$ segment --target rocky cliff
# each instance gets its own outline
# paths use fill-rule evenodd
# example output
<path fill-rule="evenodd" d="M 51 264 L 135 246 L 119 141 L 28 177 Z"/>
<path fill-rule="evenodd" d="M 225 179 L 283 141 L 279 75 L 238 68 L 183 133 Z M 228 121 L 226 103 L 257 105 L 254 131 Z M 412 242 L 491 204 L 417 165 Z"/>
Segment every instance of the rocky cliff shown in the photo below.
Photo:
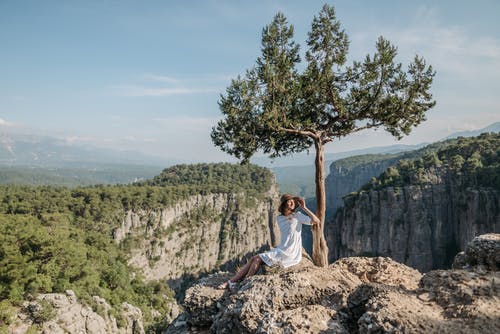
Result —
<path fill-rule="evenodd" d="M 500 235 L 485 235 L 477 239 L 460 258 L 455 269 L 432 271 L 423 275 L 416 270 L 383 257 L 371 258 L 344 258 L 325 268 L 314 267 L 306 258 L 300 265 L 269 274 L 254 276 L 243 281 L 232 291 L 215 289 L 217 285 L 229 276 L 221 273 L 206 277 L 187 291 L 185 301 L 185 310 L 167 330 L 168 334 L 187 333 L 494 333 L 500 330 Z"/>
<path fill-rule="evenodd" d="M 277 230 L 275 223 L 276 208 L 275 203 L 280 194 L 274 182 L 270 189 L 260 198 L 234 193 L 220 193 L 192 196 L 188 199 L 158 210 L 128 211 L 124 217 L 120 227 L 114 230 L 114 237 L 117 242 L 128 244 L 131 249 L 130 265 L 140 268 L 147 279 L 168 279 L 172 282 L 186 274 L 196 274 L 214 269 L 226 262 L 234 260 L 263 247 L 269 247 L 275 242 Z"/>
<path fill-rule="evenodd" d="M 326 206 L 328 210 L 327 217 L 333 217 L 337 209 L 343 205 L 343 197 L 353 192 L 357 191 L 373 177 L 376 177 L 389 167 L 397 163 L 397 162 L 403 154 L 398 155 L 383 155 L 371 156 L 367 155 L 365 160 L 360 157 L 348 158 L 333 162 L 330 166 L 330 172 L 325 180 L 326 188 Z"/>
<path fill-rule="evenodd" d="M 365 192 L 346 199 L 345 207 L 339 209 L 334 220 L 328 227 L 328 242 L 330 250 L 330 260 L 356 255 L 369 256 L 386 256 L 425 272 L 432 269 L 449 268 L 456 253 L 464 249 L 467 243 L 479 234 L 500 231 L 500 197 L 497 191 L 490 189 L 470 189 L 460 190 L 445 184 L 435 184 L 422 186 L 411 186 L 398 188 L 390 187 L 384 189 Z"/>
<path fill-rule="evenodd" d="M 500 156 L 498 152 L 500 141 L 500 134 L 485 134 L 475 138 L 460 138 L 436 151 L 430 151 L 415 160 L 402 160 L 368 183 L 358 192 L 344 197 L 344 206 L 338 209 L 334 217 L 327 225 L 327 240 L 330 251 L 330 261 L 349 256 L 385 256 L 423 271 L 438 269 L 449 268 L 455 254 L 464 248 L 471 239 L 481 233 L 500 232 Z"/>
<path fill-rule="evenodd" d="M 457 143 L 461 139 L 450 139 L 445 141 L 437 142 L 416 150 L 396 153 L 376 154 L 365 154 L 341 159 L 333 162 L 330 166 L 330 172 L 325 180 L 326 190 L 327 217 L 331 219 L 335 214 L 336 210 L 343 205 L 343 197 L 348 195 L 353 192 L 356 192 L 372 179 L 377 177 L 390 167 L 395 165 L 402 160 L 414 160 L 422 157 L 432 152 L 436 152 Z"/>

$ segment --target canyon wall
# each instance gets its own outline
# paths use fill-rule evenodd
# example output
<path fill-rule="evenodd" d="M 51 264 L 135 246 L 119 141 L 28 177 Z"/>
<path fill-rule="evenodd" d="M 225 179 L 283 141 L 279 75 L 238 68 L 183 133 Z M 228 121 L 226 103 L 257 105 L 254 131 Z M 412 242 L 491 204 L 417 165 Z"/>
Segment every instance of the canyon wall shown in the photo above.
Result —
<path fill-rule="evenodd" d="M 131 257 L 129 263 L 133 266 L 141 269 L 146 279 L 176 279 L 187 274 L 195 275 L 212 270 L 227 262 L 236 260 L 249 253 L 274 244 L 279 236 L 275 223 L 276 209 L 276 202 L 279 197 L 278 187 L 274 183 L 267 192 L 258 198 L 243 194 L 225 193 L 192 196 L 186 200 L 160 210 L 128 211 L 123 219 L 121 226 L 114 231 L 114 239 L 130 249 Z"/>
<path fill-rule="evenodd" d="M 388 256 L 395 260 L 425 272 L 434 269 L 450 267 L 454 256 L 457 252 L 464 249 L 467 243 L 480 234 L 500 231 L 500 197 L 496 190 L 486 188 L 478 189 L 469 188 L 461 189 L 445 182 L 436 184 L 399 187 L 390 187 L 379 190 L 372 190 L 347 197 L 344 206 L 338 210 L 333 221 L 328 227 L 328 242 L 330 250 L 330 261 L 340 258 L 358 255 L 373 256 Z"/>

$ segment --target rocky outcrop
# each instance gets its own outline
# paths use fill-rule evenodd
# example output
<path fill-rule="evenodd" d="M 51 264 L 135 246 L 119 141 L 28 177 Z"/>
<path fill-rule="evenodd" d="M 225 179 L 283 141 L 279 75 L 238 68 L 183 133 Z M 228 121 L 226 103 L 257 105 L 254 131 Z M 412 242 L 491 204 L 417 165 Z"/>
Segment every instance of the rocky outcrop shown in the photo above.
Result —
<path fill-rule="evenodd" d="M 330 251 L 330 261 L 347 256 L 386 256 L 425 272 L 432 269 L 449 268 L 456 253 L 464 249 L 468 242 L 478 235 L 491 232 L 500 232 L 500 197 L 496 190 L 485 188 L 475 189 L 471 188 L 463 189 L 437 179 L 434 184 L 409 186 L 397 188 L 392 187 L 364 192 L 346 198 L 344 207 L 338 210 L 334 220 L 327 226 L 328 244 Z"/>
<path fill-rule="evenodd" d="M 39 295 L 35 301 L 24 302 L 23 306 L 16 315 L 16 318 L 9 327 L 9 333 L 16 334 L 21 334 L 35 330 L 36 332 L 49 334 L 66 333 L 109 334 L 109 333 L 124 334 L 140 334 L 145 333 L 142 321 L 142 314 L 141 310 L 127 303 L 123 303 L 118 319 L 112 314 L 110 305 L 103 299 L 97 296 L 93 297 L 93 308 L 81 303 L 75 295 L 73 291 L 69 290 L 64 294 L 45 294 Z"/>
<path fill-rule="evenodd" d="M 326 188 L 326 207 L 328 208 L 327 217 L 333 217 L 337 209 L 343 205 L 343 197 L 353 192 L 357 191 L 373 177 L 377 177 L 389 167 L 395 165 L 401 157 L 388 156 L 386 159 L 379 158 L 379 160 L 356 164 L 353 162 L 352 166 L 345 166 L 345 161 L 355 160 L 355 158 L 348 158 L 338 161 L 333 162 L 330 166 L 330 172 L 326 178 L 325 182 Z"/>
<path fill-rule="evenodd" d="M 276 207 L 275 203 L 279 196 L 277 187 L 275 183 L 261 199 L 233 193 L 220 193 L 194 196 L 161 210 L 127 212 L 120 227 L 114 231 L 115 240 L 125 245 L 129 244 L 131 256 L 129 263 L 133 266 L 141 269 L 146 279 L 177 279 L 184 275 L 210 271 L 224 263 L 239 258 L 248 253 L 273 244 L 278 237 L 275 223 Z"/>
<path fill-rule="evenodd" d="M 479 270 L 496 271 L 500 270 L 500 234 L 486 234 L 475 238 L 470 242 L 465 251 L 459 253 L 455 258 L 453 264 L 453 269 L 470 269 L 472 268 L 477 271 Z"/>
<path fill-rule="evenodd" d="M 285 269 L 273 274 L 254 276 L 240 283 L 234 291 L 219 290 L 215 287 L 227 278 L 229 274 L 221 273 L 206 277 L 187 291 L 185 301 L 185 313 L 178 317 L 166 331 L 171 334 L 182 333 L 494 333 L 500 331 L 500 272 L 472 266 L 482 257 L 469 256 L 468 269 L 438 270 L 422 275 L 416 270 L 386 258 L 344 258 L 325 268 L 315 267 L 305 259 L 301 265 Z M 489 252 L 487 263 L 492 263 L 491 257 L 498 256 L 500 235 L 487 239 L 494 240 L 495 247 L 481 247 L 495 251 Z M 484 240 L 477 240 L 478 244 L 484 244 Z"/>

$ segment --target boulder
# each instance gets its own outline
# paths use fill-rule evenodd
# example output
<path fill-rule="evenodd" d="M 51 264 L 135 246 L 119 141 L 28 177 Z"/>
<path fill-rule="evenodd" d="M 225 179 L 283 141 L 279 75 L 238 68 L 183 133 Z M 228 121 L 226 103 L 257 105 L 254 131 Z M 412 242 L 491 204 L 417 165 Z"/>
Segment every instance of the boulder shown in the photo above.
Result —
<path fill-rule="evenodd" d="M 476 237 L 470 242 L 465 251 L 459 253 L 455 258 L 453 264 L 453 269 L 470 269 L 492 271 L 498 271 L 500 268 L 500 234 L 496 234 L 490 233 L 491 234 L 486 234 Z"/>
<path fill-rule="evenodd" d="M 97 296 L 93 297 L 93 309 L 83 303 L 77 298 L 72 290 L 67 290 L 65 294 L 52 293 L 39 295 L 36 300 L 25 302 L 22 309 L 16 316 L 16 321 L 9 326 L 9 333 L 25 333 L 30 330 L 33 326 L 37 326 L 39 332 L 47 334 L 70 333 L 105 334 L 109 333 L 124 334 L 128 333 L 133 334 L 141 334 L 145 333 L 142 322 L 142 313 L 140 309 L 128 303 L 123 303 L 121 312 L 123 321 L 118 325 L 116 319 L 110 314 L 111 308 L 109 304 L 102 298 Z"/>
<path fill-rule="evenodd" d="M 367 333 L 493 333 L 500 332 L 500 276 L 496 260 L 496 241 L 499 235 L 487 235 L 474 240 L 464 254 L 469 254 L 468 269 L 435 270 L 423 275 L 416 270 L 387 258 L 378 257 L 372 258 L 360 257 L 344 258 L 325 268 L 314 267 L 307 258 L 299 265 L 289 268 L 277 268 L 249 278 L 239 283 L 233 291 L 216 289 L 218 285 L 230 277 L 230 273 L 218 273 L 204 278 L 186 291 L 185 310 L 167 329 L 167 333 Z M 472 262 L 481 266 L 478 271 Z"/>

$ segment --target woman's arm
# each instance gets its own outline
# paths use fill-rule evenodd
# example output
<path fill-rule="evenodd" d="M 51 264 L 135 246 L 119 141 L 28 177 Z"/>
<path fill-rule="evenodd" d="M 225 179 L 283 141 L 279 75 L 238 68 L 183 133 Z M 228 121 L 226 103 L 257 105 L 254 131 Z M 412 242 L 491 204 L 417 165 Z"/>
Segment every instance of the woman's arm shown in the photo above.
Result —
<path fill-rule="evenodd" d="M 301 208 L 311 219 L 311 225 L 315 225 L 320 223 L 320 221 L 318 217 L 311 211 L 307 208 L 305 204 L 305 200 L 302 198 L 298 198 L 297 203 Z"/>

